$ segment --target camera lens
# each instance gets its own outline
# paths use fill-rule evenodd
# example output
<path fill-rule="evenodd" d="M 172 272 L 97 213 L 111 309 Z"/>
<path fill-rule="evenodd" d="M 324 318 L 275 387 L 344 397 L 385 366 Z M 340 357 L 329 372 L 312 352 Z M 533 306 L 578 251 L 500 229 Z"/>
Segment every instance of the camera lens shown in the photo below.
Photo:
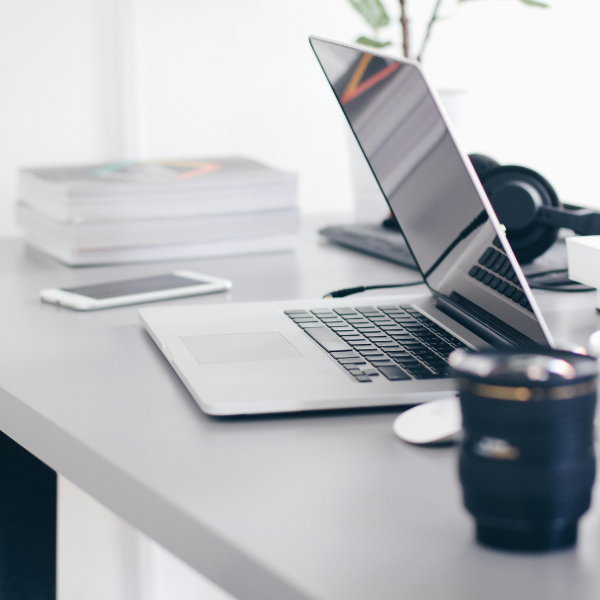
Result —
<path fill-rule="evenodd" d="M 482 352 L 455 351 L 449 359 L 457 377 L 465 433 L 460 452 L 459 471 L 465 507 L 475 517 L 477 541 L 490 546 L 519 550 L 552 550 L 572 545 L 576 542 L 578 520 L 590 506 L 595 467 L 593 424 L 596 401 L 597 362 L 594 358 L 568 352 L 552 351 L 511 352 L 494 350 Z"/>

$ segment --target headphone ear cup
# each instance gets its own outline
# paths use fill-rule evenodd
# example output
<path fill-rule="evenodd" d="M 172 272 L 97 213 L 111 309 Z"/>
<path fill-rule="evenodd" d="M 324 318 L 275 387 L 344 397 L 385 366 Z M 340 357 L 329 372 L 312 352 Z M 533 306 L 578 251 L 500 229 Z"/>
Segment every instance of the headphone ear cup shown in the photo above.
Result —
<path fill-rule="evenodd" d="M 549 206 L 560 207 L 560 202 L 554 189 L 546 179 L 533 170 L 524 167 L 512 166 L 502 166 L 486 171 L 481 178 L 482 184 L 500 221 L 506 228 L 507 237 L 516 256 L 520 263 L 525 264 L 531 262 L 550 248 L 557 238 L 559 228 L 542 224 L 535 221 L 539 206 Z"/>
<path fill-rule="evenodd" d="M 480 180 L 484 177 L 485 173 L 493 169 L 500 167 L 499 163 L 493 159 L 485 155 L 481 154 L 470 154 L 469 158 L 474 168 L 476 173 Z"/>

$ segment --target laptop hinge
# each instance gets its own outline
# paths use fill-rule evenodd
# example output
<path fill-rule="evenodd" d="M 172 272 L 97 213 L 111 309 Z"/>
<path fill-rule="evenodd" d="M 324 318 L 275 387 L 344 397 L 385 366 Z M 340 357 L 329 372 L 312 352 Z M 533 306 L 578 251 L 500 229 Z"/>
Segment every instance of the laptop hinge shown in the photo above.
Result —
<path fill-rule="evenodd" d="M 507 348 L 512 348 L 527 345 L 536 345 L 528 337 L 530 344 L 524 343 L 515 339 L 486 322 L 463 306 L 461 306 L 454 301 L 444 296 L 439 296 L 435 299 L 437 308 L 446 314 L 494 347 Z"/>

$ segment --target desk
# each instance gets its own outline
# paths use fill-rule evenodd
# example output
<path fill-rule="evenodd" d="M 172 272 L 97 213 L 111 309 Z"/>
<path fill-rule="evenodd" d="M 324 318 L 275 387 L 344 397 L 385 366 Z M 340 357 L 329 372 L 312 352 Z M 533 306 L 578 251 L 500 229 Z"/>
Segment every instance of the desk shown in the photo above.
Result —
<path fill-rule="evenodd" d="M 600 594 L 600 511 L 597 502 L 581 523 L 579 544 L 575 550 L 540 556 L 518 556 L 479 548 L 473 541 L 473 522 L 462 506 L 456 471 L 457 448 L 425 449 L 402 444 L 391 432 L 395 409 L 227 419 L 209 418 L 202 413 L 138 321 L 136 306 L 82 314 L 39 302 L 39 289 L 163 273 L 175 268 L 195 269 L 233 280 L 231 293 L 169 302 L 175 304 L 318 297 L 329 290 L 352 285 L 414 280 L 415 273 L 375 259 L 318 243 L 312 227 L 302 237 L 298 252 L 154 264 L 71 270 L 25 248 L 19 240 L 0 241 L 0 316 L 3 341 L 0 352 L 0 429 L 33 454 L 240 600 L 395 600 L 399 598 L 447 600 L 564 599 L 596 599 Z M 593 293 L 565 295 L 540 292 L 540 304 L 557 339 L 583 342 L 599 325 Z"/>

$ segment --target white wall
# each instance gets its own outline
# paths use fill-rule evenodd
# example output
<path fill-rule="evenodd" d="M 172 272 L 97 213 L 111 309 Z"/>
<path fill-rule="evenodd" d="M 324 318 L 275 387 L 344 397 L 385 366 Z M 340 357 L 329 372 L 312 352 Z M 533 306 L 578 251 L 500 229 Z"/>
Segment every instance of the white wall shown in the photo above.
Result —
<path fill-rule="evenodd" d="M 477 2 L 467 2 L 457 16 L 441 24 L 426 59 L 432 75 L 441 81 L 456 77 L 468 90 L 465 106 L 464 143 L 468 151 L 484 151 L 504 164 L 522 164 L 540 171 L 552 182 L 563 201 L 600 207 L 600 194 L 595 180 L 600 154 L 598 143 L 600 136 L 600 73 L 596 65 L 600 52 L 598 25 L 600 21 L 600 3 L 595 0 L 547 0 L 553 7 L 547 10 L 532 9 L 512 0 L 490 0 Z"/>
<path fill-rule="evenodd" d="M 301 174 L 301 203 L 305 212 L 327 212 L 351 208 L 351 194 L 345 125 L 305 40 L 312 33 L 349 41 L 368 30 L 344 0 L 11 0 L 0 1 L 0 74 L 3 92 L 0 96 L 0 235 L 15 233 L 11 210 L 16 196 L 16 172 L 18 165 L 81 162 L 137 155 L 143 158 L 244 153 Z M 551 10 L 530 9 L 515 0 L 466 1 L 458 14 L 437 25 L 424 65 L 438 85 L 466 88 L 462 134 L 466 149 L 487 152 L 503 162 L 522 163 L 538 169 L 554 182 L 560 194 L 568 201 L 600 206 L 594 178 L 599 132 L 596 58 L 600 49 L 600 37 L 596 34 L 600 13 L 598 0 L 551 0 Z M 432 1 L 414 0 L 408 2 L 418 36 Z M 398 11 L 395 0 L 384 0 L 395 17 Z M 125 43 L 120 45 L 119 23 L 125 28 Z M 450 11 L 456 0 L 444 0 Z M 398 36 L 395 23 L 389 33 Z"/>
<path fill-rule="evenodd" d="M 0 5 L 0 76 L 3 92 L 0 96 L 0 235 L 16 233 L 11 211 L 16 197 L 16 173 L 19 165 L 68 163 L 107 160 L 136 153 L 143 158 L 243 153 L 301 173 L 302 205 L 308 212 L 346 209 L 349 205 L 350 192 L 342 119 L 331 98 L 306 41 L 309 31 L 352 40 L 361 21 L 345 5 L 345 0 L 97 0 L 1 0 Z M 119 16 L 133 14 L 125 45 L 120 46 Z M 131 78 L 129 67 L 133 64 L 137 70 Z M 125 130 L 120 127 L 123 117 L 127 118 Z"/>
<path fill-rule="evenodd" d="M 347 209 L 350 194 L 344 139 L 344 124 L 308 44 L 307 37 L 310 31 L 351 40 L 358 20 L 345 6 L 346 0 L 159 0 L 149 0 L 141 5 L 140 15 L 142 126 L 142 145 L 144 156 L 219 155 L 233 152 L 252 155 L 281 168 L 300 171 L 302 204 L 307 212 Z"/>

